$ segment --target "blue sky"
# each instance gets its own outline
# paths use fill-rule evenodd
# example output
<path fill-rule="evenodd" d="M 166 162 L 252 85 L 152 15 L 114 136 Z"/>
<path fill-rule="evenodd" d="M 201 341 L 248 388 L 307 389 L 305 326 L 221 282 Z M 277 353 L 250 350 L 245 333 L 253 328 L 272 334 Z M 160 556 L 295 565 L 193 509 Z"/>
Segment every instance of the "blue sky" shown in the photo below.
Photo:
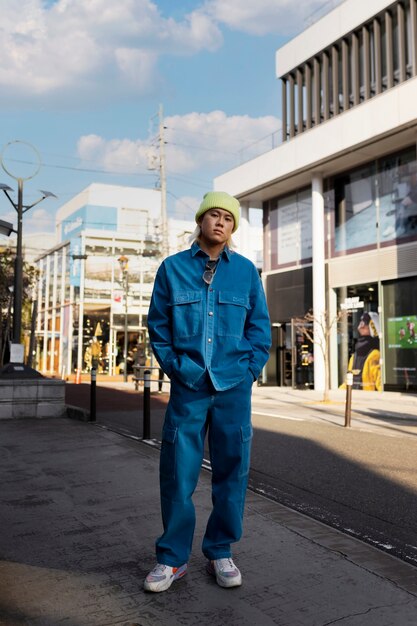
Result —
<path fill-rule="evenodd" d="M 25 231 L 53 231 L 55 210 L 92 182 L 150 187 L 157 185 L 157 175 L 146 167 L 155 136 L 159 105 L 163 104 L 165 125 L 168 213 L 181 218 L 191 218 L 203 194 L 212 187 L 213 177 L 238 164 L 242 151 L 248 157 L 247 145 L 278 132 L 280 125 L 280 93 L 274 65 L 276 49 L 307 25 L 309 20 L 339 4 L 341 0 L 305 0 L 297 3 L 292 0 L 128 0 L 19 0 L 2 0 L 2 19 L 0 25 L 0 147 L 16 139 L 31 143 L 41 154 L 42 168 L 34 179 L 25 183 L 25 203 L 32 203 L 38 198 L 38 189 L 49 189 L 59 196 L 57 200 L 46 200 L 25 215 Z M 6 198 L 0 197 L 0 218 L 14 222 L 14 213 Z M 0 181 L 15 187 L 14 181 L 2 170 Z M 267 150 L 269 139 L 259 143 L 260 150 Z"/>

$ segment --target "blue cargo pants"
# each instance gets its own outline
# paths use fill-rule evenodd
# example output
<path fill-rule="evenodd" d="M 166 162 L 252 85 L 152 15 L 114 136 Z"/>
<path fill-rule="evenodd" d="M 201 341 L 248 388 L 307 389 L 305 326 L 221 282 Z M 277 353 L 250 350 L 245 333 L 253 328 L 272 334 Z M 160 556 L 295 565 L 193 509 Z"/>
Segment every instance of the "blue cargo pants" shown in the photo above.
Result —
<path fill-rule="evenodd" d="M 209 560 L 231 557 L 231 543 L 238 541 L 242 534 L 243 513 L 249 470 L 252 433 L 251 418 L 251 396 L 253 377 L 249 371 L 244 380 L 237 386 L 225 391 L 216 391 L 208 377 L 199 391 L 191 390 L 177 380 L 172 380 L 171 392 L 163 429 L 160 463 L 160 485 L 162 517 L 164 532 L 156 541 L 156 555 L 159 563 L 176 567 L 187 562 L 191 551 L 195 526 L 195 511 L 192 497 L 197 484 L 203 458 L 205 437 L 207 432 L 212 470 L 212 511 L 207 524 L 202 546 L 203 553 Z"/>

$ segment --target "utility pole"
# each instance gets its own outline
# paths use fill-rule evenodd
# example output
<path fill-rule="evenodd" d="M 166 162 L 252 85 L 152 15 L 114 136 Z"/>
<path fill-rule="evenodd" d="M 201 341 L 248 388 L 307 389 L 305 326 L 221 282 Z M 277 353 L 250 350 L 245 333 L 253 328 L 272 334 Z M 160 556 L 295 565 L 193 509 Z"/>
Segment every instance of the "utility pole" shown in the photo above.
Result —
<path fill-rule="evenodd" d="M 161 103 L 158 113 L 158 135 L 151 140 L 151 148 L 148 155 L 148 170 L 159 170 L 159 180 L 157 186 L 159 188 L 161 196 L 161 221 L 162 243 L 161 253 L 163 258 L 167 257 L 169 250 L 168 232 L 167 209 L 167 204 L 166 200 L 167 192 L 166 188 L 165 147 L 164 130 L 165 130 L 163 114 L 163 107 Z"/>
<path fill-rule="evenodd" d="M 169 250 L 168 241 L 168 225 L 167 218 L 166 195 L 166 181 L 165 158 L 165 148 L 164 131 L 165 129 L 163 115 L 163 107 L 160 103 L 159 112 L 159 163 L 160 181 L 161 203 L 162 234 L 162 254 L 164 258 L 168 255 Z"/>

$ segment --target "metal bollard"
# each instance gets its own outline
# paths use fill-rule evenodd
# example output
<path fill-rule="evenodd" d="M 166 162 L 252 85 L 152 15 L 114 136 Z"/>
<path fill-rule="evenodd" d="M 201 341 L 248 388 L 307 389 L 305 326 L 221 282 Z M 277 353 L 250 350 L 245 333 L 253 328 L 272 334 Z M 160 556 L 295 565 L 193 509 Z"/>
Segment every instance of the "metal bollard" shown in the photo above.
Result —
<path fill-rule="evenodd" d="M 146 440 L 150 439 L 151 436 L 150 431 L 150 402 L 151 380 L 151 370 L 145 370 L 144 375 L 144 384 L 143 407 L 143 439 Z"/>
<path fill-rule="evenodd" d="M 90 395 L 90 421 L 96 421 L 96 373 L 97 373 L 95 368 L 92 368 L 91 371 Z"/>
<path fill-rule="evenodd" d="M 346 393 L 345 416 L 345 420 L 344 427 L 351 427 L 351 402 L 352 396 L 353 376 L 353 372 L 347 372 L 346 377 Z"/>

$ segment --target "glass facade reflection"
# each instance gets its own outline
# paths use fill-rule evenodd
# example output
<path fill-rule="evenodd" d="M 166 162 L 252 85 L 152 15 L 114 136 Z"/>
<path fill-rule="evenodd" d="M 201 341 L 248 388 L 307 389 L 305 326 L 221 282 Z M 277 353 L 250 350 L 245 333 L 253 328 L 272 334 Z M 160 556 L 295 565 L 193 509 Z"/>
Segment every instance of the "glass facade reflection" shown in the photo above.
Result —
<path fill-rule="evenodd" d="M 277 199 L 271 209 L 271 228 L 272 248 L 278 252 L 273 261 L 275 267 L 284 266 L 293 264 L 297 265 L 312 259 L 312 221 L 311 212 L 312 202 L 310 189 L 305 189 L 285 197 Z"/>
<path fill-rule="evenodd" d="M 326 235 L 330 244 L 325 256 L 330 258 L 417 239 L 417 170 L 416 151 L 414 146 L 409 149 L 380 158 L 361 167 L 344 173 L 339 176 L 325 180 L 325 206 L 328 219 L 329 231 Z M 269 200 L 269 224 L 271 236 L 271 269 L 275 269 L 308 263 L 312 257 L 312 244 L 311 189 L 302 189 L 296 193 Z"/>
<path fill-rule="evenodd" d="M 378 287 L 377 283 L 370 283 L 348 286 L 337 289 L 337 310 L 344 310 L 348 314 L 342 320 L 338 327 L 337 345 L 338 353 L 338 387 L 344 383 L 347 371 L 352 371 L 354 375 L 354 389 L 382 390 L 382 374 L 380 365 L 381 351 L 381 327 L 379 316 Z M 370 367 L 369 360 L 370 355 L 374 360 L 373 367 Z"/>
<path fill-rule="evenodd" d="M 417 167 L 414 147 L 412 149 L 384 157 L 335 179 L 333 183 L 334 205 L 334 219 L 333 254 L 338 255 L 373 248 L 379 245 L 392 245 L 393 241 L 406 240 L 417 237 Z"/>
<path fill-rule="evenodd" d="M 385 389 L 390 390 L 400 389 L 417 392 L 417 278 L 413 277 L 390 282 L 384 285 L 384 302 L 385 322 L 384 326 L 386 339 L 385 344 Z"/>
<path fill-rule="evenodd" d="M 379 161 L 380 169 L 378 176 L 378 192 L 380 204 L 381 243 L 413 237 L 417 237 L 417 166 L 414 149 L 386 157 Z"/>
<path fill-rule="evenodd" d="M 72 239 L 38 261 L 40 276 L 38 287 L 39 313 L 37 331 L 37 368 L 46 372 L 58 372 L 63 375 L 79 370 L 86 373 L 90 371 L 95 358 L 98 373 L 117 374 L 124 370 L 123 346 L 126 309 L 127 305 L 128 350 L 131 356 L 138 343 L 147 344 L 146 324 L 155 273 L 160 261 L 160 240 L 158 235 L 149 232 L 141 239 L 122 237 L 113 232 L 98 236 L 84 231 L 80 237 Z M 124 280 L 118 259 L 121 255 L 128 256 L 128 285 Z"/>
<path fill-rule="evenodd" d="M 377 240 L 376 223 L 376 197 L 375 174 L 375 164 L 370 164 L 357 170 L 348 173 L 336 180 L 334 185 L 335 201 L 335 216 L 334 249 L 335 254 L 344 253 L 350 250 L 362 248 L 367 248 L 376 244 Z"/>
<path fill-rule="evenodd" d="M 406 149 L 386 155 L 353 169 L 323 181 L 323 194 L 326 217 L 325 250 L 327 275 L 331 274 L 334 266 L 338 286 L 328 290 L 328 299 L 335 297 L 335 311 L 346 310 L 348 314 L 337 330 L 333 345 L 338 357 L 334 359 L 333 387 L 343 385 L 349 367 L 356 371 L 366 365 L 367 372 L 364 378 L 357 372 L 355 380 L 356 389 L 372 390 L 403 390 L 412 391 L 417 389 L 417 277 L 402 278 L 400 273 L 415 274 L 417 267 L 417 172 L 416 149 L 414 145 Z M 311 292 L 307 288 L 307 282 L 312 280 L 311 273 L 297 286 L 299 293 L 309 293 L 309 301 L 300 296 L 291 306 L 291 314 L 285 307 L 290 301 L 287 285 L 293 285 L 303 266 L 308 270 L 312 261 L 312 210 L 311 189 L 304 189 L 269 201 L 270 259 L 270 274 L 266 277 L 267 292 L 275 295 L 268 300 L 272 320 L 282 334 L 294 317 L 305 315 L 313 305 Z M 296 364 L 297 344 L 293 341 L 291 356 L 293 368 Z M 272 366 L 267 371 L 268 378 L 280 379 Z M 367 283 L 361 280 L 361 266 L 365 269 Z M 339 269 L 343 265 L 350 277 L 345 278 Z M 398 279 L 388 281 L 387 272 L 389 278 L 398 273 Z M 278 334 L 275 339 L 278 351 L 283 346 L 278 343 Z M 377 329 L 376 334 L 370 332 L 373 323 Z M 383 260 L 383 272 L 379 268 L 379 259 Z M 291 384 L 297 384 L 294 375 Z"/>

